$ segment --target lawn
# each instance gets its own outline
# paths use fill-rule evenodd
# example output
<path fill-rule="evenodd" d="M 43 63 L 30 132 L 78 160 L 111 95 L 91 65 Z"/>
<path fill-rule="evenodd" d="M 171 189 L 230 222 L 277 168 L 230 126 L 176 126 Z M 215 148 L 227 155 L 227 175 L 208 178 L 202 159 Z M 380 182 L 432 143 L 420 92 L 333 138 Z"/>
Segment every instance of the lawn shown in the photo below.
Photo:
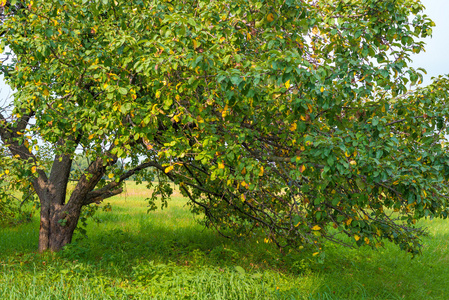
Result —
<path fill-rule="evenodd" d="M 276 248 L 259 238 L 231 241 L 200 225 L 186 206 L 186 200 L 177 194 L 169 203 L 169 207 L 147 213 L 147 204 L 144 200 L 150 193 L 142 187 L 128 182 L 126 193 L 110 199 L 112 211 L 100 211 L 96 214 L 103 222 L 99 224 L 90 221 L 87 228 L 88 238 L 77 235 L 74 242 L 59 253 L 37 253 L 38 219 L 34 217 L 33 222 L 10 228 L 0 229 L 0 299 L 449 299 L 449 220 L 423 220 L 422 225 L 428 227 L 429 235 L 425 237 L 423 255 L 414 258 L 391 245 L 377 251 L 366 249 L 349 249 L 335 245 L 327 245 L 325 263 L 316 262 L 310 253 L 295 253 L 280 254 Z"/>

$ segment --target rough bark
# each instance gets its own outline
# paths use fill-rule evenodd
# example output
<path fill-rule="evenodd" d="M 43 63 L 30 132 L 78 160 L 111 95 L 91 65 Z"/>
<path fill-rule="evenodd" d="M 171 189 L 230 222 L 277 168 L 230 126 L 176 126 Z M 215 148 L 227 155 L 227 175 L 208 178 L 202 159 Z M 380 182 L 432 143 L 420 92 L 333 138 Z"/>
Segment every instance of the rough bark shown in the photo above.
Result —
<path fill-rule="evenodd" d="M 66 206 L 62 206 L 56 205 L 54 209 L 51 214 L 50 225 L 50 234 L 49 245 L 48 249 L 51 251 L 57 251 L 61 250 L 64 245 L 71 243 L 74 231 L 76 229 L 81 210 L 81 206 L 77 207 L 73 207 L 69 210 L 65 210 L 68 208 Z"/>
<path fill-rule="evenodd" d="M 73 234 L 78 222 L 82 206 L 69 208 L 67 205 L 60 205 L 52 203 L 52 199 L 41 199 L 42 207 L 41 206 L 39 241 L 39 253 L 47 250 L 54 251 L 59 251 L 64 246 L 72 241 Z"/>
<path fill-rule="evenodd" d="M 39 252 L 42 252 L 48 249 L 49 245 L 50 235 L 50 204 L 45 201 L 41 201 L 40 220 L 39 238 L 38 247 Z"/>

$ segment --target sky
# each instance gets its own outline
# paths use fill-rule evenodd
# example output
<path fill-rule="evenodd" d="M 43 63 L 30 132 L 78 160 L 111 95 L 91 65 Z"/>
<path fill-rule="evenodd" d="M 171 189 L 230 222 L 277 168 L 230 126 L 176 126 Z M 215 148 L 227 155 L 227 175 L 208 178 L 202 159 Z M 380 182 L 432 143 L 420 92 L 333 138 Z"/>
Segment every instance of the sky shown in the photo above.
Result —
<path fill-rule="evenodd" d="M 423 84 L 431 83 L 430 78 L 440 75 L 449 74 L 449 0 L 420 0 L 426 8 L 425 12 L 435 23 L 437 27 L 434 27 L 432 37 L 424 40 L 426 43 L 426 52 L 423 52 L 416 54 L 412 57 L 413 61 L 412 66 L 416 68 L 421 67 L 425 69 L 428 73 L 424 78 Z"/>
<path fill-rule="evenodd" d="M 420 67 L 426 69 L 427 73 L 424 77 L 424 85 L 431 83 L 431 77 L 445 74 L 449 74 L 449 0 L 420 0 L 426 8 L 425 12 L 435 23 L 437 27 L 434 27 L 432 37 L 424 40 L 426 44 L 426 51 L 412 56 L 413 63 L 410 65 L 416 68 Z M 3 82 L 0 76 L 0 106 L 11 93 L 11 90 Z"/>

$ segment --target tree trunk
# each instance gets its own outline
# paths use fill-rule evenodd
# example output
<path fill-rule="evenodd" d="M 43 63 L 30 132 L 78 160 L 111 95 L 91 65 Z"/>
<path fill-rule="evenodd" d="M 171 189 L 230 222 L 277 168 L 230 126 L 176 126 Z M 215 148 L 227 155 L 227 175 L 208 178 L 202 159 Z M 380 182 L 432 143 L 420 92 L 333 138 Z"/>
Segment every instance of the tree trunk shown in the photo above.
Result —
<path fill-rule="evenodd" d="M 76 207 L 65 205 L 55 205 L 50 202 L 48 198 L 47 201 L 41 201 L 42 205 L 41 209 L 40 218 L 39 245 L 39 253 L 48 250 L 55 252 L 60 250 L 67 244 L 71 243 L 74 231 L 77 225 L 81 210 L 81 206 Z"/>
<path fill-rule="evenodd" d="M 38 244 L 38 248 L 39 252 L 43 252 L 49 248 L 50 228 L 50 215 L 49 202 L 47 201 L 41 201 L 40 220 L 39 240 Z"/>

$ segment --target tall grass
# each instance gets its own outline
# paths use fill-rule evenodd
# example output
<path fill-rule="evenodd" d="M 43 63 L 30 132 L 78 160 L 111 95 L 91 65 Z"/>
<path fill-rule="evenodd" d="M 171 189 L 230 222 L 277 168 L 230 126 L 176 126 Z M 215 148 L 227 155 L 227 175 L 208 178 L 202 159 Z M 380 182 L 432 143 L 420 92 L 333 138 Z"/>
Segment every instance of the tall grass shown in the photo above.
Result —
<path fill-rule="evenodd" d="M 327 245 L 324 265 L 314 261 L 310 253 L 289 253 L 282 255 L 271 245 L 257 239 L 230 241 L 199 225 L 187 209 L 185 200 L 177 194 L 170 203 L 168 208 L 147 213 L 147 205 L 143 199 L 149 195 L 144 188 L 130 183 L 126 194 L 111 199 L 112 212 L 97 212 L 102 224 L 90 222 L 88 226 L 88 239 L 83 239 L 77 234 L 74 242 L 57 254 L 48 253 L 40 254 L 36 252 L 39 225 L 36 217 L 32 223 L 0 229 L 0 299 L 338 299 L 449 299 L 449 222 L 445 220 L 422 221 L 429 229 L 429 236 L 424 239 L 425 245 L 424 254 L 413 259 L 390 244 L 378 251 L 367 249 L 348 249 L 334 245 Z"/>

